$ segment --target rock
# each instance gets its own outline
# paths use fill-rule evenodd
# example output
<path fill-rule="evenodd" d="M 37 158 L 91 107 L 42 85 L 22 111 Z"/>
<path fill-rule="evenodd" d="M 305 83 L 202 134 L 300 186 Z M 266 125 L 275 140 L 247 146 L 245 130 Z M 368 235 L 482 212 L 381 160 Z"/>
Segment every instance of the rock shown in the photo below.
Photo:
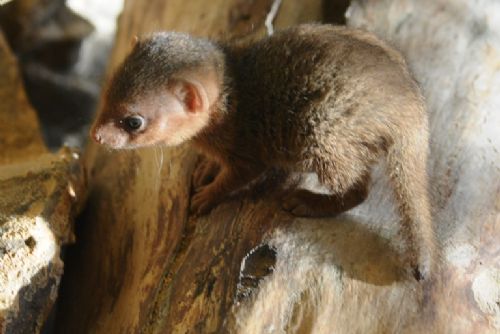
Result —
<path fill-rule="evenodd" d="M 17 62 L 9 50 L 3 37 L 0 33 L 0 136 L 0 333 L 38 333 L 45 321 L 57 296 L 57 291 L 63 268 L 60 253 L 61 245 L 74 241 L 72 219 L 83 202 L 84 187 L 83 168 L 77 153 L 65 149 L 56 154 L 49 154 L 44 146 L 35 114 L 27 100 L 17 68 Z"/>
<path fill-rule="evenodd" d="M 63 266 L 60 256 L 61 245 L 74 241 L 72 221 L 83 190 L 81 165 L 77 155 L 66 149 L 58 154 L 46 154 L 38 157 L 34 160 L 0 167 L 0 320 L 0 333 L 38 333 L 45 321 L 56 299 Z"/>

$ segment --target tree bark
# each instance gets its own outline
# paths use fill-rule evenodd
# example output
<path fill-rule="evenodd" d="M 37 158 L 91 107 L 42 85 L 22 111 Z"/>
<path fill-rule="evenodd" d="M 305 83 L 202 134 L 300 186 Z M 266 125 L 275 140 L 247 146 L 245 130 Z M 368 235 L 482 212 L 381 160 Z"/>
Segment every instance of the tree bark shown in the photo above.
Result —
<path fill-rule="evenodd" d="M 489 124 L 463 129 L 452 107 L 443 107 L 442 98 L 455 107 L 460 99 L 455 93 L 470 90 L 472 84 L 448 87 L 446 94 L 434 86 L 434 59 L 440 49 L 433 48 L 439 21 L 429 24 L 441 7 L 456 13 L 444 0 L 435 5 L 409 0 L 404 2 L 381 0 L 368 3 L 356 0 L 351 8 L 349 23 L 374 29 L 391 40 L 406 52 L 428 99 L 432 118 L 432 145 L 431 180 L 440 187 L 433 190 L 438 235 L 444 248 L 441 278 L 447 285 L 424 286 L 424 297 L 419 294 L 421 286 L 403 274 L 400 256 L 404 251 L 391 189 L 382 162 L 374 170 L 370 195 L 364 203 L 338 218 L 326 219 L 295 219 L 281 210 L 279 199 L 265 191 L 221 204 L 208 215 L 200 218 L 188 216 L 190 181 L 197 157 L 188 144 L 174 149 L 154 148 L 112 153 L 91 144 L 86 153 L 88 177 L 92 181 L 89 201 L 82 219 L 78 245 L 70 251 L 69 265 L 63 286 L 58 323 L 59 333 L 213 333 L 228 332 L 251 333 L 276 332 L 299 333 L 381 333 L 464 332 L 494 333 L 499 327 L 498 294 L 498 226 L 499 160 L 493 144 L 480 149 L 487 173 L 477 173 L 463 159 L 469 159 L 469 135 L 486 143 L 492 130 Z M 177 30 L 215 37 L 227 34 L 241 37 L 250 33 L 262 34 L 266 14 L 271 7 L 271 1 L 155 1 L 126 1 L 110 66 L 115 67 L 127 54 L 132 37 L 156 30 Z M 279 27 L 321 18 L 319 1 L 284 0 L 274 23 Z M 470 207 L 456 184 L 461 184 L 469 195 L 481 190 L 485 193 Z M 482 105 L 481 112 L 473 113 L 474 121 L 494 116 L 491 106 Z M 498 80 L 498 67 L 476 70 Z M 449 15 L 444 22 L 457 24 L 459 18 Z M 429 29 L 423 36 L 411 24 Z M 459 31 L 467 37 L 471 25 Z M 484 98 L 467 94 L 468 101 Z M 465 206 L 474 211 L 473 215 L 464 213 Z M 477 231 L 472 234 L 464 234 L 463 229 Z M 418 16 L 407 16 L 415 8 Z M 427 306 L 421 309 L 422 296 Z M 446 302 L 451 294 L 454 304 Z M 447 58 L 438 64 L 445 67 Z M 416 40 L 424 46 L 419 50 Z"/>

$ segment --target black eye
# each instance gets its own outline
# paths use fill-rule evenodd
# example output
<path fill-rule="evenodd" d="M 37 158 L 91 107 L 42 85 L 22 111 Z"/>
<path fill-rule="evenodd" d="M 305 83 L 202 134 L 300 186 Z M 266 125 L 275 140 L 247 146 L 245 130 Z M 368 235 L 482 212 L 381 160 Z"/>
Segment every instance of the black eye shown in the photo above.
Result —
<path fill-rule="evenodd" d="M 134 116 L 129 116 L 122 120 L 123 125 L 124 124 L 127 129 L 132 130 L 134 131 L 139 129 L 143 126 L 144 122 L 144 119 L 140 116 L 136 115 Z"/>

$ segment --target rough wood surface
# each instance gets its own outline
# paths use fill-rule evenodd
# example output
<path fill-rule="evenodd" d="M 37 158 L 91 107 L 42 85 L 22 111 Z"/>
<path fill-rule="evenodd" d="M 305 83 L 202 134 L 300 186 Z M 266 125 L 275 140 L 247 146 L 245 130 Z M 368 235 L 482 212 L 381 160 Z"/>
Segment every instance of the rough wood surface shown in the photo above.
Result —
<path fill-rule="evenodd" d="M 48 153 L 42 140 L 36 115 L 27 100 L 14 56 L 10 52 L 0 32 L 0 225 L 0 333 L 38 333 L 47 318 L 56 298 L 63 266 L 60 256 L 60 246 L 73 240 L 72 219 L 79 204 L 83 203 L 83 168 L 77 154 L 66 149 L 56 154 Z"/>
<path fill-rule="evenodd" d="M 366 203 L 335 219 L 294 219 L 281 211 L 277 199 L 265 193 L 221 204 L 208 216 L 197 219 L 188 216 L 190 179 L 196 159 L 188 145 L 174 149 L 150 149 L 122 152 L 103 151 L 94 146 L 89 147 L 87 158 L 92 186 L 89 204 L 81 226 L 79 245 L 72 252 L 72 264 L 65 281 L 59 323 L 60 333 L 218 333 L 226 331 L 244 333 L 463 333 L 495 333 L 500 327 L 499 246 L 499 180 L 498 127 L 499 47 L 495 0 L 483 0 L 473 7 L 464 0 L 452 5 L 449 1 L 379 0 L 375 1 L 354 1 L 349 13 L 349 24 L 364 26 L 388 38 L 407 55 L 427 98 L 431 115 L 433 159 L 430 165 L 438 235 L 443 246 L 442 281 L 427 290 L 427 308 L 421 312 L 417 284 L 402 275 L 399 257 L 403 247 L 391 192 L 381 164 L 375 168 L 372 189 Z M 115 66 L 126 54 L 131 36 L 158 29 L 172 29 L 210 35 L 247 33 L 252 26 L 261 29 L 270 1 L 163 2 L 158 0 L 146 3 L 127 0 L 112 61 Z M 276 22 L 282 26 L 319 17 L 314 4 L 308 1 L 284 1 Z"/>

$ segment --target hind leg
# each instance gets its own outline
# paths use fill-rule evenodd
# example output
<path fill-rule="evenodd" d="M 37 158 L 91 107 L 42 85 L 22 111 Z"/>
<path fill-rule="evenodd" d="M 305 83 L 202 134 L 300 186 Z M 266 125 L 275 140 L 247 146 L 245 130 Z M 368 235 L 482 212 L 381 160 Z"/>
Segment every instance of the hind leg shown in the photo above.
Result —
<path fill-rule="evenodd" d="M 348 132 L 337 131 L 318 144 L 318 148 L 311 149 L 308 156 L 304 158 L 303 163 L 298 165 L 296 169 L 306 172 L 315 172 L 321 184 L 329 190 L 329 194 L 317 194 L 302 190 L 296 190 L 286 197 L 283 208 L 295 215 L 313 217 L 332 216 L 348 210 L 358 205 L 366 199 L 370 182 L 371 165 L 377 158 L 380 152 L 378 144 L 379 140 L 375 138 L 365 138 L 361 141 L 354 137 Z"/>
<path fill-rule="evenodd" d="M 296 216 L 305 217 L 323 217 L 334 216 L 350 209 L 361 203 L 366 199 L 368 192 L 369 180 L 370 180 L 368 173 L 356 182 L 352 184 L 350 188 L 344 193 L 340 193 L 326 194 L 316 193 L 303 189 L 296 189 L 286 196 L 282 204 L 283 209 Z"/>

